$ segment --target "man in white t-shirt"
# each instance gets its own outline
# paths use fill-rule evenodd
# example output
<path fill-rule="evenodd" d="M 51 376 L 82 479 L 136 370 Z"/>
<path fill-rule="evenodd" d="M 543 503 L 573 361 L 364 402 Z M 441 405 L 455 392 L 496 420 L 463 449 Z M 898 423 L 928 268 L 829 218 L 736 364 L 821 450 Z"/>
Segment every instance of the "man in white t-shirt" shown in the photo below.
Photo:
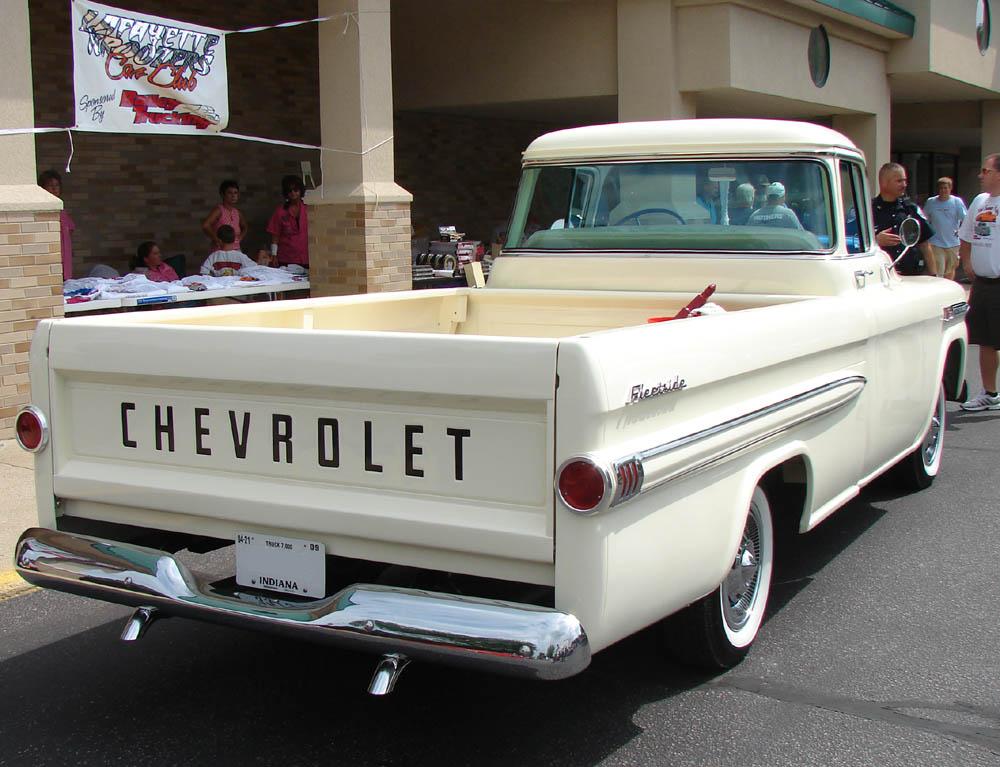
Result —
<path fill-rule="evenodd" d="M 950 177 L 940 177 L 937 183 L 938 195 L 928 198 L 922 208 L 935 233 L 928 242 L 934 252 L 937 269 L 937 276 L 954 279 L 958 258 L 959 240 L 957 232 L 967 212 L 966 205 L 960 197 L 952 194 L 953 182 Z"/>
<path fill-rule="evenodd" d="M 1000 410 L 1000 396 L 997 391 L 998 349 L 1000 345 L 1000 222 L 1000 154 L 990 154 L 985 159 L 979 175 L 982 193 L 972 201 L 958 234 L 960 241 L 959 253 L 963 269 L 967 275 L 975 275 L 969 300 L 970 310 L 966 319 L 970 343 L 978 345 L 983 391 L 962 405 L 962 409 L 967 411 Z"/>

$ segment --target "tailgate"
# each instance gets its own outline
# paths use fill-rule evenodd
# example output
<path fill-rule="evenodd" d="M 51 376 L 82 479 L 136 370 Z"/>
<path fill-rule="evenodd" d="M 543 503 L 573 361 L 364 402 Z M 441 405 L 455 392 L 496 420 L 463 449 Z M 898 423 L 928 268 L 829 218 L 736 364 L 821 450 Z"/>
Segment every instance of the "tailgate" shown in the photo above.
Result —
<path fill-rule="evenodd" d="M 553 561 L 553 439 L 556 341 L 420 334 L 167 326 L 76 320 L 54 323 L 48 343 L 53 451 L 53 491 L 62 501 L 62 513 L 232 538 L 241 529 L 285 531 L 326 543 L 330 553 L 507 577 L 540 580 L 537 564 Z M 535 563 L 535 567 L 518 572 L 518 563 Z M 483 569 L 483 556 L 498 560 Z"/>

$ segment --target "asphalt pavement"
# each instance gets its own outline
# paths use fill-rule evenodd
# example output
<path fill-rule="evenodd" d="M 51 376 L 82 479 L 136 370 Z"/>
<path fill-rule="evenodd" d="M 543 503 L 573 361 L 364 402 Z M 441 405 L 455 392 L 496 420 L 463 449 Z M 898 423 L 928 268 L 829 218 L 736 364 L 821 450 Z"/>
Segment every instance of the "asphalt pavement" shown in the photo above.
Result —
<path fill-rule="evenodd" d="M 786 765 L 975 766 L 1000 764 L 1000 646 L 996 600 L 1000 578 L 1000 489 L 994 479 L 1000 453 L 1000 413 L 961 413 L 951 404 L 942 472 L 929 491 L 903 496 L 881 481 L 806 536 L 778 562 L 767 621 L 749 658 L 731 672 L 709 677 L 673 664 L 662 654 L 658 629 L 649 629 L 599 654 L 585 673 L 560 683 L 530 683 L 416 663 L 404 672 L 393 695 L 378 700 L 365 694 L 375 658 L 181 619 L 157 622 L 141 642 L 126 644 L 117 640 L 127 609 L 35 589 L 0 601 L 0 765 L 336 764 L 341 765 L 668 765 L 735 767 Z"/>

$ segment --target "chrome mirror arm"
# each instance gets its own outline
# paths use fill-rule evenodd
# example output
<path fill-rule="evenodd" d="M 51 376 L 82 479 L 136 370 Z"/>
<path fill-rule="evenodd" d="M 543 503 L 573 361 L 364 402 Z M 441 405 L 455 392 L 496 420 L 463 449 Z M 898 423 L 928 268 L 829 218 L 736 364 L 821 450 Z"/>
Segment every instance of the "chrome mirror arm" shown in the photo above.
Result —
<path fill-rule="evenodd" d="M 903 250 L 891 263 L 889 268 L 891 269 L 895 267 L 898 262 L 903 258 L 910 249 L 912 249 L 913 245 L 906 245 Z"/>

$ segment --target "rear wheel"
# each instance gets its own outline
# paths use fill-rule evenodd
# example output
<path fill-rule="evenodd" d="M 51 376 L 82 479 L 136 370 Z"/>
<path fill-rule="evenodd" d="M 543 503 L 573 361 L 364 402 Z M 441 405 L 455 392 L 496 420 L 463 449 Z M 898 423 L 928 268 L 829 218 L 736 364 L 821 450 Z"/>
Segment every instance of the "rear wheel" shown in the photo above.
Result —
<path fill-rule="evenodd" d="M 696 602 L 667 621 L 665 626 L 672 654 L 687 663 L 712 669 L 729 668 L 740 662 L 748 652 L 759 631 L 765 612 L 770 589 L 774 555 L 774 531 L 770 504 L 762 488 L 758 486 L 754 490 L 743 533 L 731 567 L 721 585 L 711 594 Z"/>
<path fill-rule="evenodd" d="M 893 468 L 893 479 L 902 490 L 916 491 L 926 489 L 932 484 L 940 469 L 943 452 L 943 443 L 946 424 L 946 395 L 943 383 L 940 388 L 936 405 L 930 423 L 920 446 Z"/>

